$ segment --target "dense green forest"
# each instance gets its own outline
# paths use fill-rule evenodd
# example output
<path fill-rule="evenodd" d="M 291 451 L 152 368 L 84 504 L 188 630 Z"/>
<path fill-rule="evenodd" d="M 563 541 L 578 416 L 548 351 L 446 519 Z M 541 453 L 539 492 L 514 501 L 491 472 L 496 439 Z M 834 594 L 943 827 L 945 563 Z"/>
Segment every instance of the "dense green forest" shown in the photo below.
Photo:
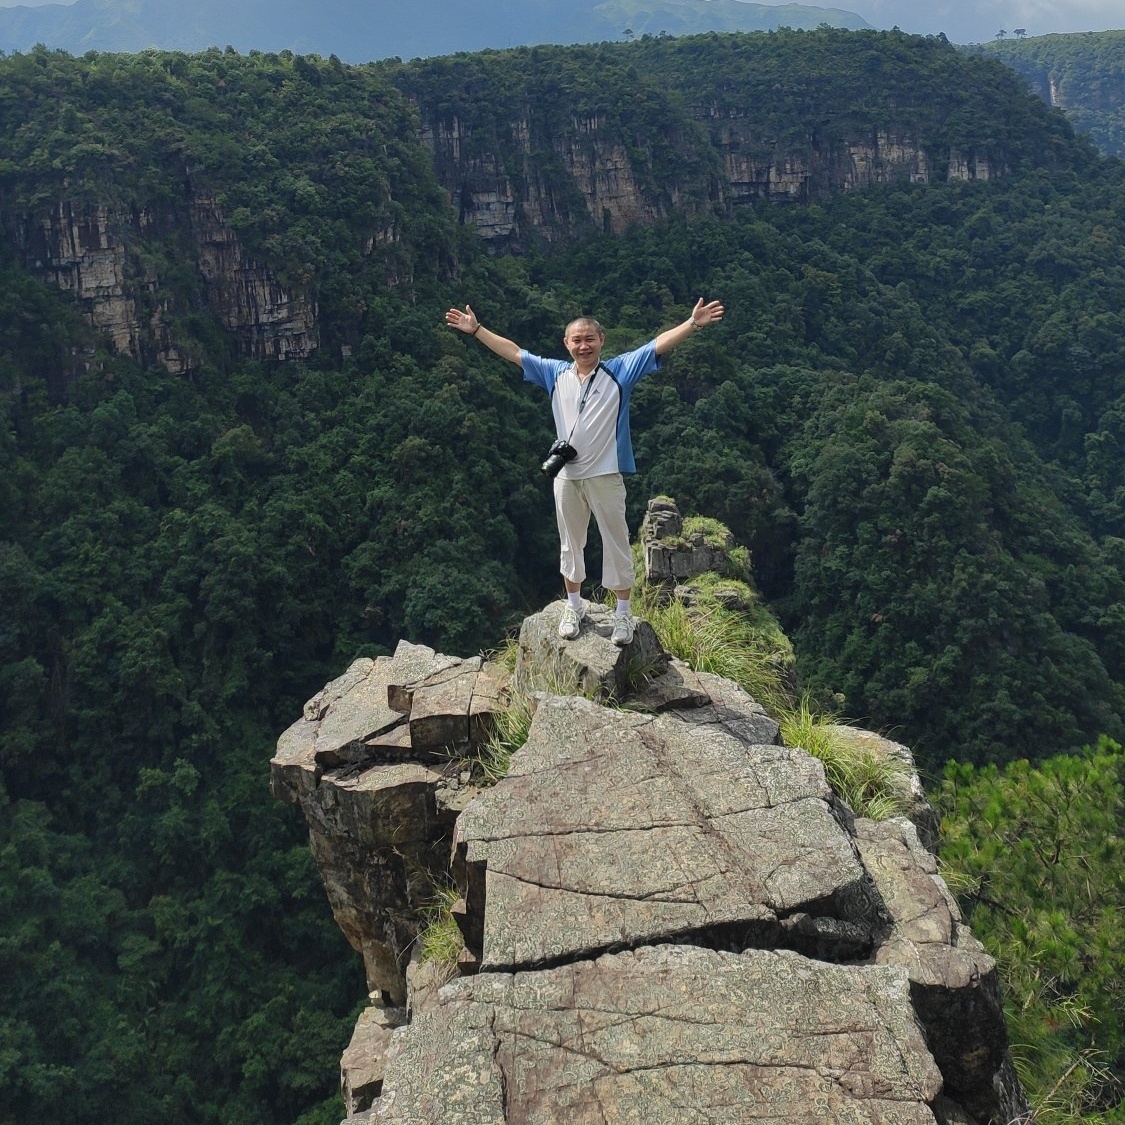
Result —
<path fill-rule="evenodd" d="M 1004 38 L 971 49 L 1000 59 L 1022 76 L 1047 103 L 1064 109 L 1078 131 L 1085 133 L 1106 153 L 1125 157 L 1125 30 L 1110 31 L 1048 35 L 1029 38 Z"/>
<path fill-rule="evenodd" d="M 983 834 L 977 805 L 1009 804 L 1003 787 L 1065 786 L 1090 845 L 1075 862 L 1098 870 L 1099 903 L 1121 909 L 1120 758 L 1125 697 L 1125 165 L 1095 154 L 995 61 L 963 58 L 939 40 L 822 32 L 618 43 L 599 70 L 587 66 L 593 48 L 549 51 L 564 93 L 592 85 L 640 152 L 660 149 L 664 106 L 737 84 L 746 51 L 824 75 L 815 99 L 782 82 L 763 115 L 803 136 L 827 101 L 848 102 L 832 129 L 876 128 L 903 89 L 922 89 L 909 108 L 940 144 L 992 144 L 1012 174 L 992 181 L 889 186 L 800 208 L 715 209 L 644 228 L 492 258 L 457 220 L 419 140 L 415 98 L 433 95 L 444 65 L 347 67 L 333 59 L 224 52 L 75 57 L 41 50 L 0 60 L 0 816 L 0 975 L 9 983 L 0 1022 L 0 1121 L 322 1123 L 339 1120 L 334 1071 L 364 991 L 360 965 L 332 923 L 299 825 L 266 791 L 270 747 L 310 695 L 357 655 L 388 652 L 401 636 L 462 655 L 487 647 L 557 591 L 551 502 L 535 470 L 550 437 L 546 407 L 511 367 L 441 324 L 447 305 L 470 302 L 485 323 L 539 353 L 556 353 L 564 321 L 588 310 L 610 325 L 609 348 L 620 350 L 683 318 L 697 295 L 722 298 L 728 315 L 637 388 L 633 422 L 640 472 L 630 487 L 633 520 L 655 492 L 724 522 L 751 548 L 757 583 L 795 641 L 803 682 L 821 699 L 913 746 L 934 783 L 949 759 L 947 825 L 970 899 L 987 862 L 997 908 L 973 916 L 1016 967 L 1042 963 L 1041 925 L 1016 940 L 1004 927 L 1049 880 Z M 151 218 L 127 256 L 144 315 L 160 314 L 193 364 L 185 376 L 106 347 L 72 299 L 35 276 L 25 232 L 63 200 Z M 248 361 L 209 303 L 177 215 L 191 196 L 213 197 L 250 253 L 318 306 L 320 349 L 306 361 Z M 1073 897 L 1075 873 L 1059 865 L 1058 937 L 1074 957 L 1049 973 L 1077 1017 L 1034 1009 L 1038 1056 L 1120 1068 L 1121 947 Z M 504 73 L 519 87 L 532 53 L 518 50 L 448 63 L 492 78 L 449 97 L 487 99 Z M 1090 1079 L 1073 1100 L 1086 1121 L 1121 1121 L 1120 1091 Z M 1031 815 L 996 830 L 1051 851 L 1055 823 Z M 637 83 L 628 61 L 666 74 L 664 83 Z M 1100 964 L 1096 997 L 1077 977 L 1087 962 Z M 926 114 L 940 96 L 958 112 Z M 1065 770 L 1090 761 L 1088 781 Z"/>
<path fill-rule="evenodd" d="M 1121 972 L 1125 957 L 1125 935 L 1120 924 L 1125 894 L 1120 826 L 1125 807 L 1125 758 L 1119 745 L 1106 739 L 1078 754 L 1054 756 L 1033 767 L 1026 760 L 982 769 L 950 762 L 937 795 L 943 810 L 942 872 L 959 897 L 974 933 L 999 958 L 1013 1055 L 1042 1125 L 1065 1125 L 1070 1122 L 1118 1123 L 1125 1119 L 1122 1077 L 1125 1072 Z"/>

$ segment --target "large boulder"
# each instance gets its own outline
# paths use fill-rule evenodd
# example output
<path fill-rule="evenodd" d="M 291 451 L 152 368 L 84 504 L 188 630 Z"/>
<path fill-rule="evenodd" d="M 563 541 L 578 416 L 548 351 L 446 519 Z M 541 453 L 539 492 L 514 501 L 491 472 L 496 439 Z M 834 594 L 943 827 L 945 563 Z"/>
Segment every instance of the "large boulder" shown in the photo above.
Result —
<path fill-rule="evenodd" d="M 350 1123 L 554 1125 L 855 1122 L 885 1125 L 1006 1125 L 1031 1118 L 1010 1061 L 994 963 L 964 925 L 931 853 L 935 823 L 919 785 L 912 792 L 914 820 L 860 820 L 831 792 L 819 762 L 799 748 L 782 746 L 777 723 L 737 684 L 693 671 L 665 654 L 645 621 L 631 646 L 613 646 L 609 611 L 594 606 L 577 640 L 559 639 L 557 604 L 523 622 L 514 681 L 534 702 L 530 730 L 505 779 L 481 789 L 471 768 L 510 687 L 500 666 L 401 644 L 393 657 L 359 661 L 307 703 L 303 717 L 281 736 L 272 766 L 273 791 L 302 808 L 335 917 L 364 960 L 372 995 L 341 1069 Z M 418 937 L 434 887 L 453 876 L 462 898 L 454 912 L 467 946 L 456 966 L 417 962 Z M 907 749 L 856 731 L 857 745 L 910 760 Z"/>
<path fill-rule="evenodd" d="M 911 1012 L 905 976 L 898 970 L 816 963 L 794 953 L 751 950 L 743 955 L 665 944 L 536 972 L 488 973 L 458 981 L 443 990 L 438 1008 L 394 1035 L 384 1086 L 372 1120 L 390 1125 L 606 1125 L 676 1125 L 844 1121 L 858 1125 L 935 1125 L 931 1105 L 943 1083 Z"/>
<path fill-rule="evenodd" d="M 785 944 L 800 937 L 782 924 L 797 914 L 816 915 L 852 924 L 832 931 L 869 944 L 877 908 L 850 838 L 833 813 L 832 795 L 819 762 L 805 753 L 774 745 L 748 744 L 722 724 L 689 722 L 678 712 L 655 716 L 606 708 L 583 698 L 550 696 L 541 699 L 525 746 L 514 756 L 508 778 L 473 801 L 458 820 L 455 836 L 473 916 L 484 924 L 465 935 L 484 968 L 533 967 L 668 938 L 746 947 Z"/>
<path fill-rule="evenodd" d="M 637 620 L 633 643 L 620 648 L 612 643 L 613 614 L 606 606 L 589 604 L 578 638 L 564 641 L 558 634 L 558 625 L 565 603 L 560 601 L 525 619 L 520 629 L 514 686 L 523 691 L 546 690 L 579 694 L 606 701 L 627 699 L 649 678 L 662 673 L 668 658 L 650 625 L 644 620 Z"/>
<path fill-rule="evenodd" d="M 403 642 L 392 657 L 358 660 L 305 704 L 302 717 L 281 736 L 270 768 L 273 794 L 300 807 L 309 828 L 311 845 L 335 919 L 351 945 L 363 956 L 369 989 L 391 1005 L 405 1006 L 408 1000 L 406 969 L 434 889 L 448 880 L 448 851 L 457 809 L 464 801 L 462 757 L 488 735 L 493 714 L 503 705 L 505 673 L 477 658 L 464 660 Z"/>

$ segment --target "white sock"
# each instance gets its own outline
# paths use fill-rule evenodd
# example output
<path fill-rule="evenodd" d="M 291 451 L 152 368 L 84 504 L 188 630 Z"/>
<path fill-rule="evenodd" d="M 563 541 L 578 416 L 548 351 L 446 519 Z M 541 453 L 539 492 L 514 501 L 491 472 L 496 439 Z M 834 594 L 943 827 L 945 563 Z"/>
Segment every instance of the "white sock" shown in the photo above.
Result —
<path fill-rule="evenodd" d="M 618 598 L 617 601 L 616 612 L 616 616 L 625 616 L 631 614 L 631 603 L 629 599 L 624 599 Z"/>
<path fill-rule="evenodd" d="M 582 611 L 583 605 L 580 591 L 571 592 L 567 591 L 567 599 L 569 606 L 577 611 Z"/>

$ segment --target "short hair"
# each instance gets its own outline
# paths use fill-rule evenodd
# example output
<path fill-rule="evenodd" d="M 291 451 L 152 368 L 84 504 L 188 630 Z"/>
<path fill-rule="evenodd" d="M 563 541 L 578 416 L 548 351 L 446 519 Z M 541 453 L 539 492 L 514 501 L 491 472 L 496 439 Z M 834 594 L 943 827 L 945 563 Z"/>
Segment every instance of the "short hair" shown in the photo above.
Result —
<path fill-rule="evenodd" d="M 599 321 L 590 316 L 583 315 L 574 319 L 567 324 L 564 333 L 564 339 L 571 334 L 571 330 L 577 326 L 592 327 L 598 335 L 605 337 L 605 332 Z"/>

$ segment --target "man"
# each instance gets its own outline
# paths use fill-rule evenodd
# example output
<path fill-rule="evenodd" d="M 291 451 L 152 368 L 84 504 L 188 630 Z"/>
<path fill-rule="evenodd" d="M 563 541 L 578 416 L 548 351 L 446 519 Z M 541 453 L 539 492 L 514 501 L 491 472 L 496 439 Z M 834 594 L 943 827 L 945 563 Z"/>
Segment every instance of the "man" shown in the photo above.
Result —
<path fill-rule="evenodd" d="M 455 307 L 446 312 L 446 325 L 476 338 L 495 354 L 521 367 L 526 381 L 541 385 L 550 395 L 557 436 L 573 446 L 578 455 L 564 464 L 554 480 L 555 507 L 561 546 L 560 567 L 567 596 L 558 631 L 565 640 L 578 637 L 585 610 L 580 588 L 585 575 L 584 552 L 591 513 L 596 519 L 603 543 L 603 586 L 614 591 L 617 601 L 612 638 L 619 647 L 631 644 L 635 630 L 631 607 L 633 564 L 626 518 L 624 474 L 635 471 L 629 424 L 629 406 L 632 387 L 644 376 L 660 367 L 659 359 L 704 326 L 720 321 L 725 313 L 721 302 L 698 299 L 689 319 L 663 332 L 645 346 L 603 362 L 600 355 L 606 339 L 601 325 L 591 317 L 579 317 L 566 326 L 563 343 L 572 360 L 552 360 L 533 355 L 510 340 L 483 327 L 468 304 L 463 311 Z"/>

